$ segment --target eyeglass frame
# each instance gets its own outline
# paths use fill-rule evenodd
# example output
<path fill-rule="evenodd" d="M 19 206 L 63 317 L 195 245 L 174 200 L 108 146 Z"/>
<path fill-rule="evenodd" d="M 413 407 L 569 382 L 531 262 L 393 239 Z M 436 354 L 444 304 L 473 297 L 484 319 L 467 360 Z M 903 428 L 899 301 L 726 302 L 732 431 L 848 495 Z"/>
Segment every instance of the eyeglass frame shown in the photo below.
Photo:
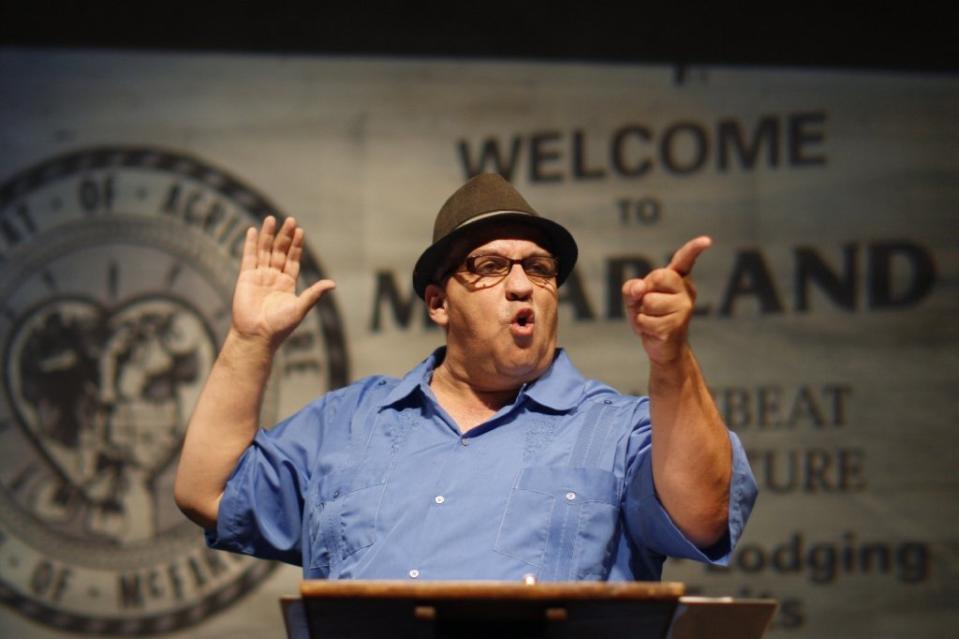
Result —
<path fill-rule="evenodd" d="M 559 270 L 559 258 L 551 255 L 533 255 L 518 259 L 509 258 L 498 254 L 493 253 L 491 254 L 482 254 L 469 256 L 465 258 L 461 266 L 465 266 L 465 271 L 482 278 L 506 278 L 512 270 L 514 265 L 519 264 L 527 277 L 541 281 L 546 281 L 557 277 Z M 506 268 L 501 273 L 487 274 L 478 273 L 475 269 L 475 260 L 482 258 L 490 258 L 490 257 L 506 261 Z M 553 273 L 549 275 L 530 274 L 524 264 L 529 260 L 547 260 L 553 262 Z M 456 267 L 450 272 L 464 272 L 460 267 Z"/>

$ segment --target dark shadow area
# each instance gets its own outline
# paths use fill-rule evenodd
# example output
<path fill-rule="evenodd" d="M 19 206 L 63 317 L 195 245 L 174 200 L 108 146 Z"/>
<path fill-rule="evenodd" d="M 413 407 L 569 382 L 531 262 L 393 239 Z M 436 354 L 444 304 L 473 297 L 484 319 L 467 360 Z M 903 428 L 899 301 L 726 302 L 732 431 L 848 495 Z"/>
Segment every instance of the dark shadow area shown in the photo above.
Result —
<path fill-rule="evenodd" d="M 37 47 L 82 47 L 198 51 L 224 51 L 378 56 L 445 57 L 645 63 L 739 65 L 866 69 L 955 73 L 959 68 L 954 24 L 942 8 L 936 14 L 920 5 L 851 3 L 846 5 L 787 2 L 756 9 L 744 3 L 718 4 L 579 2 L 403 2 L 399 1 L 286 3 L 248 2 L 163 2 L 159 3 L 31 0 L 4 0 L 0 9 L 0 41 L 5 45 Z"/>

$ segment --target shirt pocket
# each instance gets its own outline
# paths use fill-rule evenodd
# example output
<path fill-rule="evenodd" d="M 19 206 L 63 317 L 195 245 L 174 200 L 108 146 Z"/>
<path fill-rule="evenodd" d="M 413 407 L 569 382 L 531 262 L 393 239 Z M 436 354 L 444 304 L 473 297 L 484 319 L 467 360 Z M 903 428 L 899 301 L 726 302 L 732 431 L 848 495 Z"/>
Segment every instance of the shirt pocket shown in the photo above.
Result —
<path fill-rule="evenodd" d="M 601 578 L 607 570 L 619 524 L 620 482 L 614 474 L 598 468 L 528 467 L 520 472 L 511 491 L 495 542 L 495 551 L 521 560 L 540 569 L 547 563 L 555 564 L 558 575 L 544 574 L 543 578 L 563 579 L 568 578 L 586 579 Z"/>
<path fill-rule="evenodd" d="M 376 523 L 382 498 L 389 474 L 389 465 L 365 463 L 328 473 L 318 482 L 311 499 L 313 514 L 310 523 L 310 568 L 328 570 L 336 567 L 343 560 L 374 543 L 376 539 Z"/>

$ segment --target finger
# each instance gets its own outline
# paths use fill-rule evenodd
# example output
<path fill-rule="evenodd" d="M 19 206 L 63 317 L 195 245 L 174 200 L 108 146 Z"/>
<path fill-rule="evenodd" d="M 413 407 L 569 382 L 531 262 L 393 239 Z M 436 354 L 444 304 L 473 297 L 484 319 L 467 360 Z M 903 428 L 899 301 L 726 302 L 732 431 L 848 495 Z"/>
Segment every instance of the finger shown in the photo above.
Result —
<path fill-rule="evenodd" d="M 324 293 L 335 288 L 336 284 L 332 280 L 324 279 L 315 283 L 301 293 L 298 298 L 301 308 L 303 316 L 317 303 Z"/>
<path fill-rule="evenodd" d="M 286 218 L 280 228 L 273 243 L 270 266 L 278 270 L 283 271 L 287 258 L 287 253 L 291 245 L 296 226 L 296 221 L 292 218 Z"/>
<path fill-rule="evenodd" d="M 622 294 L 628 305 L 639 302 L 647 289 L 646 282 L 640 278 L 633 278 L 623 283 L 622 290 Z"/>
<path fill-rule="evenodd" d="M 676 271 L 670 268 L 659 268 L 649 273 L 644 279 L 647 294 L 651 292 L 678 293 L 685 288 L 685 282 L 682 276 Z"/>
<path fill-rule="evenodd" d="M 660 340 L 664 340 L 676 331 L 677 327 L 677 323 L 673 317 L 669 316 L 656 316 L 639 314 L 634 317 L 634 330 L 638 330 L 639 334 L 643 336 Z"/>
<path fill-rule="evenodd" d="M 300 271 L 300 260 L 302 256 L 304 239 L 304 232 L 302 228 L 297 228 L 293 236 L 283 271 L 295 281 Z"/>
<path fill-rule="evenodd" d="M 692 308 L 687 297 L 681 295 L 666 293 L 650 292 L 643 297 L 638 309 L 639 314 L 655 317 L 660 317 L 688 311 Z"/>
<path fill-rule="evenodd" d="M 276 219 L 271 215 L 264 218 L 259 235 L 257 263 L 257 267 L 267 267 L 270 263 L 272 246 L 275 235 Z"/>
<path fill-rule="evenodd" d="M 250 227 L 246 232 L 241 263 L 241 271 L 251 270 L 256 268 L 257 238 L 258 235 L 256 227 Z"/>
<path fill-rule="evenodd" d="M 696 261 L 700 254 L 711 246 L 712 240 L 707 236 L 700 236 L 689 241 L 682 246 L 673 256 L 668 267 L 684 277 L 688 276 L 692 271 Z"/>

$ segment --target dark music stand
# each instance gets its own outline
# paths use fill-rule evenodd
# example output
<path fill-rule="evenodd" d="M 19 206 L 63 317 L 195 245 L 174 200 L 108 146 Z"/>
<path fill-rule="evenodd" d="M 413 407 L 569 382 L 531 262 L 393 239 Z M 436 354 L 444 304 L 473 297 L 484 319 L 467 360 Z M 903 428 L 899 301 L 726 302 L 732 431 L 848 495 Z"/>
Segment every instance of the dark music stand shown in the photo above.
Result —
<path fill-rule="evenodd" d="M 354 639 L 374 637 L 405 638 L 544 637 L 555 638 L 585 637 L 600 639 L 665 637 L 684 586 L 678 583 L 642 582 L 621 583 L 577 582 L 527 584 L 514 582 L 307 581 L 301 584 L 301 605 L 294 599 L 287 599 L 283 609 L 289 636 L 329 639 Z"/>
<path fill-rule="evenodd" d="M 683 597 L 684 584 L 651 582 L 612 583 L 584 582 L 527 584 L 507 582 L 311 581 L 301 583 L 301 597 L 284 597 L 281 602 L 288 636 L 292 639 L 352 639 L 372 637 L 419 638 L 524 637 L 621 639 L 650 637 L 676 639 L 711 638 L 759 639 L 763 636 L 777 607 L 775 600 Z"/>

